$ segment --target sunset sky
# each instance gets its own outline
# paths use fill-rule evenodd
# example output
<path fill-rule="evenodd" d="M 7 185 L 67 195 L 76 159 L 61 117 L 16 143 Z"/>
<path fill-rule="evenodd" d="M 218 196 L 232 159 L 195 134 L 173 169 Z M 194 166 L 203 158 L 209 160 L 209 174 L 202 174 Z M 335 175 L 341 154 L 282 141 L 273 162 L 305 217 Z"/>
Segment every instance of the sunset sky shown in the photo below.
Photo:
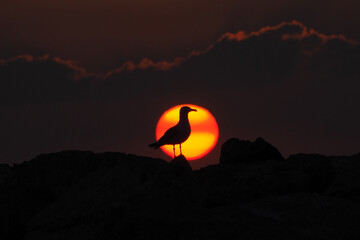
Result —
<path fill-rule="evenodd" d="M 205 1 L 175 0 L 142 1 L 138 0 L 97 0 L 93 1 L 75 0 L 20 0 L 8 1 L 0 0 L 0 163 L 18 163 L 29 160 L 39 154 L 70 149 L 89 150 L 96 152 L 115 151 L 171 159 L 159 150 L 150 149 L 146 146 L 155 140 L 156 123 L 164 111 L 178 104 L 189 103 L 205 107 L 213 114 L 219 124 L 219 143 L 209 155 L 192 163 L 195 168 L 218 162 L 221 144 L 231 137 L 253 140 L 260 136 L 278 148 L 286 156 L 300 152 L 333 155 L 347 155 L 360 152 L 360 27 L 360 2 L 356 0 L 329 1 L 321 0 L 243 0 Z"/>

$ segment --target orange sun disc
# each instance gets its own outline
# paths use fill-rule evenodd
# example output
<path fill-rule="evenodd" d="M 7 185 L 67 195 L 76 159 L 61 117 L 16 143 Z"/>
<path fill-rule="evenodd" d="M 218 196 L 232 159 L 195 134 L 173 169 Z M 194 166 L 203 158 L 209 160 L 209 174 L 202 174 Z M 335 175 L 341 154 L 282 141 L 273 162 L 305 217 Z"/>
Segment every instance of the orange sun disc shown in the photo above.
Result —
<path fill-rule="evenodd" d="M 179 119 L 179 112 L 181 107 L 186 106 L 197 110 L 197 112 L 190 112 L 188 116 L 191 128 L 191 133 L 189 137 L 186 141 L 181 144 L 182 150 L 182 154 L 189 160 L 193 160 L 201 158 L 208 154 L 215 146 L 217 142 L 218 138 L 219 132 L 218 126 L 216 121 L 212 114 L 206 109 L 196 105 L 190 104 L 182 104 L 171 108 L 164 113 L 160 118 L 157 125 L 156 130 L 156 140 L 163 136 L 163 135 L 169 128 L 174 126 L 178 123 Z M 160 148 L 171 157 L 173 157 L 173 145 L 165 145 Z M 179 145 L 176 145 L 176 155 L 177 157 L 180 153 Z"/>

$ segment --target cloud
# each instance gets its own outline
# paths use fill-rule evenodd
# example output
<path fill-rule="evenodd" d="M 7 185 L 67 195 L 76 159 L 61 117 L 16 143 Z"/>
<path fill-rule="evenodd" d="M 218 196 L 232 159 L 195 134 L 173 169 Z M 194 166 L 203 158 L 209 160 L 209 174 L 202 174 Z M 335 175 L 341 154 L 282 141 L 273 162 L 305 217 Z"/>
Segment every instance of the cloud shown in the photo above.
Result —
<path fill-rule="evenodd" d="M 194 51 L 185 57 L 179 57 L 172 61 L 168 61 L 154 62 L 148 59 L 143 59 L 138 65 L 131 62 L 126 62 L 123 66 L 104 75 L 104 79 L 113 77 L 113 75 L 121 75 L 123 72 L 148 70 L 161 71 L 169 71 L 175 68 L 182 68 L 183 71 L 194 72 L 201 72 L 205 75 L 212 71 L 217 72 L 223 70 L 220 74 L 228 75 L 236 74 L 239 70 L 243 71 L 241 75 L 261 74 L 266 78 L 270 76 L 280 76 L 285 74 L 300 67 L 303 68 L 315 59 L 323 58 L 320 61 L 328 62 L 327 53 L 332 54 L 331 52 L 336 48 L 340 51 L 347 51 L 341 56 L 341 59 L 354 57 L 355 59 L 359 50 L 359 42 L 349 39 L 341 35 L 327 35 L 320 33 L 313 29 L 308 28 L 298 21 L 284 22 L 278 25 L 265 27 L 257 31 L 248 33 L 241 31 L 234 33 L 226 33 L 206 49 L 202 51 Z"/>
<path fill-rule="evenodd" d="M 227 0 L 219 2 L 214 0 L 206 1 L 206 8 L 203 1 L 172 1 L 171 7 L 165 0 L 150 4 L 141 1 L 101 1 L 97 0 L 91 1 L 78 0 L 75 4 L 67 0 L 62 3 L 60 11 L 54 11 L 54 6 L 44 0 L 40 0 L 35 3 L 24 0 L 18 0 L 2 6 L 0 10 L 0 27 L 2 35 L 0 42 L 0 58 L 7 58 L 24 53 L 30 53 L 37 56 L 49 52 L 54 55 L 77 60 L 83 66 L 92 71 L 108 71 L 117 67 L 122 63 L 130 59 L 137 62 L 143 57 L 160 60 L 165 59 L 169 60 L 195 49 L 203 49 L 213 40 L 225 32 L 234 32 L 239 29 L 248 31 L 252 31 L 267 25 L 273 25 L 285 20 L 297 19 L 309 26 L 311 26 L 324 33 L 341 33 L 349 37 L 360 39 L 360 28 L 354 27 L 354 23 L 360 22 L 360 16 L 357 11 L 360 7 L 360 2 L 355 0 L 334 1 L 316 0 L 318 1 L 302 0 L 287 1 L 281 0 L 266 1 L 262 0 Z M 19 5 L 26 6 L 20 10 Z"/>
<path fill-rule="evenodd" d="M 170 61 L 158 61 L 147 59 L 137 62 L 128 62 L 108 73 L 91 73 L 74 62 L 46 55 L 41 57 L 26 55 L 0 60 L 0 104 L 7 107 L 0 108 L 2 118 L 0 122 L 2 156 L 26 155 L 77 147 L 99 151 L 117 150 L 149 155 L 153 153 L 142 147 L 152 140 L 153 128 L 162 111 L 176 104 L 188 102 L 208 107 L 217 119 L 220 127 L 220 143 L 231 137 L 250 139 L 262 136 L 275 144 L 285 154 L 297 152 L 317 152 L 329 154 L 348 154 L 358 151 L 360 126 L 359 102 L 360 80 L 360 50 L 358 42 L 339 35 L 325 35 L 294 21 L 259 29 L 254 32 L 225 33 L 207 48 Z M 24 153 L 17 149 L 27 149 Z"/>
<path fill-rule="evenodd" d="M 85 69 L 78 66 L 73 62 L 69 60 L 64 60 L 46 55 L 39 57 L 34 57 L 30 55 L 21 55 L 16 57 L 0 61 L 0 97 L 2 104 L 15 104 L 50 103 L 57 101 L 69 100 L 81 94 L 83 89 L 90 87 L 90 79 L 96 77 L 96 74 L 87 72 Z"/>
<path fill-rule="evenodd" d="M 124 100 L 134 95 L 151 102 L 156 106 L 168 106 L 185 102 L 197 102 L 204 105 L 208 104 L 212 107 L 222 126 L 222 137 L 226 138 L 234 136 L 248 137 L 264 136 L 270 139 L 277 139 L 280 147 L 288 152 L 313 151 L 334 154 L 331 149 L 351 153 L 350 149 L 356 149 L 356 144 L 360 144 L 355 137 L 359 130 L 360 113 L 354 109 L 359 108 L 360 98 L 359 94 L 360 88 L 360 46 L 358 42 L 339 35 L 324 35 L 298 22 L 294 21 L 280 24 L 276 26 L 263 28 L 255 32 L 226 33 L 205 50 L 191 53 L 183 62 L 169 69 L 157 71 L 150 65 L 145 69 L 134 69 L 130 71 L 121 71 L 108 75 L 103 81 L 102 92 L 106 92 L 109 96 L 118 97 Z"/>
<path fill-rule="evenodd" d="M 155 62 L 149 59 L 145 58 L 144 58 L 137 64 L 134 63 L 130 61 L 127 62 L 120 67 L 106 73 L 102 78 L 105 79 L 109 77 L 114 74 L 118 74 L 124 71 L 129 71 L 127 72 L 138 70 L 144 70 L 151 69 L 155 71 L 166 71 L 170 70 L 175 67 L 180 66 L 185 60 L 186 62 L 186 58 L 182 57 L 178 57 L 172 61 L 161 61 Z"/>
<path fill-rule="evenodd" d="M 316 81 L 315 76 L 329 76 L 335 81 L 340 78 L 345 79 L 349 76 L 359 76 L 360 51 L 358 42 L 346 38 L 340 35 L 326 35 L 304 26 L 301 22 L 293 21 L 282 23 L 278 25 L 265 27 L 253 32 L 226 33 L 203 51 L 194 51 L 184 57 L 178 57 L 171 61 L 155 61 L 145 58 L 138 63 L 128 61 L 120 67 L 106 73 L 91 73 L 70 60 L 65 60 L 47 55 L 40 57 L 25 55 L 0 61 L 1 97 L 3 103 L 47 103 L 82 98 L 124 98 L 128 96 L 145 94 L 149 89 L 160 94 L 168 91 L 177 92 L 186 90 L 189 94 L 221 89 L 224 91 L 242 88 L 250 88 L 282 83 L 306 74 L 306 80 Z"/>

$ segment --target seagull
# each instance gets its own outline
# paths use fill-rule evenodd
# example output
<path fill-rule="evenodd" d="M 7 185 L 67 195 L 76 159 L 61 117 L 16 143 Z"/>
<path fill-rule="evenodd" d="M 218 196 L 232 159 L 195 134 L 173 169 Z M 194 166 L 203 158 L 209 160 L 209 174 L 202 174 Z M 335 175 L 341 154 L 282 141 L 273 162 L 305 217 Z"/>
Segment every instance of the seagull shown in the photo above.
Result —
<path fill-rule="evenodd" d="M 180 146 L 180 155 L 182 155 L 181 144 L 182 143 L 186 141 L 189 137 L 191 132 L 191 129 L 188 117 L 189 112 L 194 111 L 198 111 L 187 106 L 185 106 L 180 109 L 180 113 L 179 122 L 174 126 L 168 129 L 165 133 L 158 141 L 151 144 L 149 144 L 149 147 L 156 149 L 164 145 L 168 145 L 169 144 L 173 145 L 174 159 L 175 157 L 175 144 L 179 144 Z"/>

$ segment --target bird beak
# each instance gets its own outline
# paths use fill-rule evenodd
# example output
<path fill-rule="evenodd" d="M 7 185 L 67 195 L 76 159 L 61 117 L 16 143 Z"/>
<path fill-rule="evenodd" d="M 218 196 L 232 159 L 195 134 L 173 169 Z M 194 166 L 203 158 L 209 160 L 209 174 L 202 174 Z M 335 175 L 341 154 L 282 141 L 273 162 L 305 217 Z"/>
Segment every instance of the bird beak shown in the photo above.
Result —
<path fill-rule="evenodd" d="M 193 111 L 197 112 L 197 110 L 196 109 L 192 109 L 189 111 Z"/>

